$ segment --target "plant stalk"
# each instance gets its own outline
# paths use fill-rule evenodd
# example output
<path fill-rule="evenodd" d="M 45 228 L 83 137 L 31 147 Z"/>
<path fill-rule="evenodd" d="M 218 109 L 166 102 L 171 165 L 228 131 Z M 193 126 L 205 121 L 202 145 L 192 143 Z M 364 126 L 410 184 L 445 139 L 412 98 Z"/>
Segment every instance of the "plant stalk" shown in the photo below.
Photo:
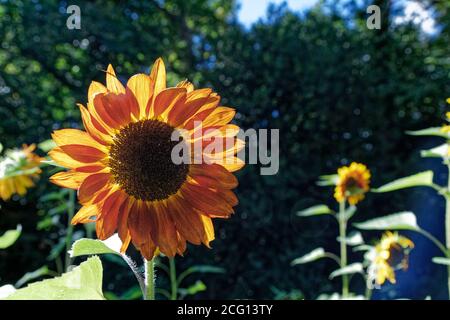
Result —
<path fill-rule="evenodd" d="M 339 224 L 340 248 L 340 267 L 343 268 L 347 266 L 347 252 L 346 233 L 347 223 L 345 215 L 345 206 L 347 202 L 343 201 L 339 203 L 339 218 L 338 216 Z M 344 298 L 348 297 L 349 291 L 349 280 L 348 275 L 342 275 L 342 297 Z"/>
<path fill-rule="evenodd" d="M 144 285 L 145 283 L 144 289 L 145 289 L 143 293 L 144 300 L 155 300 L 155 279 L 154 262 L 154 258 L 150 259 L 152 260 L 146 260 L 144 257 L 145 275 L 145 280 Z"/>
<path fill-rule="evenodd" d="M 76 195 L 75 190 L 69 190 L 69 198 L 67 203 L 68 213 L 68 222 L 66 234 L 66 242 L 65 263 L 65 269 L 67 273 L 68 269 L 72 262 L 72 258 L 70 256 L 69 252 L 71 248 L 73 237 L 73 232 L 74 228 L 71 222 L 73 217 L 75 213 L 75 197 Z"/>
<path fill-rule="evenodd" d="M 171 291 L 171 300 L 177 300 L 178 292 L 178 286 L 177 282 L 176 271 L 175 258 L 169 258 L 170 271 Z"/>

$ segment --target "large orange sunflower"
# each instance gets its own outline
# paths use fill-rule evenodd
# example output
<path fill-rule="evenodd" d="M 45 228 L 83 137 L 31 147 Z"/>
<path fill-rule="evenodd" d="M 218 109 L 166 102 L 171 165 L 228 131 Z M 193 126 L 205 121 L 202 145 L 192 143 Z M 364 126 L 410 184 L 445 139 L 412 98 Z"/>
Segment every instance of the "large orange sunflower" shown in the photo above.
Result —
<path fill-rule="evenodd" d="M 48 153 L 56 163 L 71 170 L 53 175 L 50 179 L 57 185 L 78 190 L 78 199 L 82 207 L 72 220 L 73 224 L 96 221 L 97 238 L 104 240 L 117 232 L 123 243 L 122 252 L 126 250 L 131 241 L 147 260 L 152 259 L 157 248 L 165 255 L 172 257 L 185 251 L 186 241 L 198 245 L 202 243 L 209 247 L 209 243 L 215 238 L 211 218 L 227 218 L 234 212 L 233 207 L 239 203 L 232 190 L 239 183 L 232 173 L 242 167 L 244 163 L 235 156 L 244 144 L 236 138 L 239 127 L 229 123 L 235 115 L 235 109 L 219 106 L 220 97 L 210 89 L 195 89 L 191 83 L 184 81 L 174 87 L 166 88 L 166 73 L 163 61 L 158 58 L 153 67 L 150 75 L 138 74 L 130 77 L 125 88 L 117 78 L 111 64 L 106 71 L 106 87 L 95 81 L 89 87 L 87 108 L 79 104 L 85 130 L 65 129 L 54 132 L 52 136 L 58 146 Z M 192 145 L 200 138 L 204 143 L 200 153 L 207 163 L 190 163 L 174 164 L 170 154 L 177 142 L 170 140 L 174 130 L 187 132 L 182 143 Z M 221 152 L 204 152 L 212 138 L 233 141 Z M 205 130 L 216 129 L 213 134 L 202 135 Z"/>

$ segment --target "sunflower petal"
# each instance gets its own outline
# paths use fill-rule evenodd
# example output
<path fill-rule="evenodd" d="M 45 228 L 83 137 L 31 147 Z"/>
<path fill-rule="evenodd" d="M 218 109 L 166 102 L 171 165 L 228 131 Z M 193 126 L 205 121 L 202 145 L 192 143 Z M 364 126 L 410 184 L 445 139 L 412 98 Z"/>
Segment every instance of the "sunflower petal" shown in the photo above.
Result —
<path fill-rule="evenodd" d="M 117 77 L 115 72 L 111 64 L 109 64 L 107 69 L 106 76 L 106 82 L 108 90 L 114 93 L 125 93 L 125 89 L 124 87 Z"/>

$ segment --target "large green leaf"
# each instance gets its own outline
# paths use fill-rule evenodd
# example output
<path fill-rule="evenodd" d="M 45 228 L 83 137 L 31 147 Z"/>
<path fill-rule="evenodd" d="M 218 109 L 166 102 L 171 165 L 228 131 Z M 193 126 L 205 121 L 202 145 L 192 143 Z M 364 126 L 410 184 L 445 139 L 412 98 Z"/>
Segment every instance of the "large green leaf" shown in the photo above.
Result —
<path fill-rule="evenodd" d="M 335 278 L 336 277 L 350 274 L 361 273 L 363 272 L 363 265 L 360 263 L 354 263 L 342 268 L 338 269 L 332 272 L 329 277 L 331 279 L 330 280 Z"/>
<path fill-rule="evenodd" d="M 113 254 L 120 255 L 120 248 L 122 244 L 119 237 L 116 234 L 104 241 L 84 238 L 76 241 L 69 252 L 71 257 L 75 257 L 87 255 Z"/>
<path fill-rule="evenodd" d="M 332 214 L 335 212 L 328 207 L 329 206 L 323 205 L 316 205 L 300 211 L 296 214 L 301 217 L 306 217 L 319 215 Z"/>
<path fill-rule="evenodd" d="M 426 171 L 420 173 L 403 178 L 401 178 L 386 184 L 378 188 L 373 189 L 370 191 L 380 193 L 385 192 L 389 192 L 406 188 L 421 186 L 433 186 L 433 171 Z"/>
<path fill-rule="evenodd" d="M 405 132 L 409 135 L 416 136 L 437 136 L 449 139 L 449 134 L 444 132 L 441 129 L 443 128 L 439 127 L 432 127 L 430 128 L 414 131 L 407 131 Z"/>
<path fill-rule="evenodd" d="M 22 228 L 19 224 L 15 230 L 9 230 L 5 232 L 1 237 L 0 235 L 0 249 L 5 249 L 9 247 L 15 243 L 19 237 L 21 233 Z"/>
<path fill-rule="evenodd" d="M 294 259 L 291 263 L 292 266 L 300 264 L 305 264 L 326 257 L 326 253 L 324 249 L 320 247 L 319 247 L 304 255 L 298 258 Z"/>
<path fill-rule="evenodd" d="M 364 222 L 356 223 L 352 224 L 357 228 L 365 230 L 414 230 L 416 231 L 421 230 L 417 224 L 417 220 L 415 215 L 411 212 L 401 212 L 378 218 L 371 219 Z"/>
<path fill-rule="evenodd" d="M 10 300 L 103 300 L 105 299 L 102 293 L 102 265 L 99 257 L 92 257 L 85 261 L 71 271 L 66 273 L 59 277 L 38 282 L 31 284 L 24 288 L 16 291 L 6 299 Z"/>

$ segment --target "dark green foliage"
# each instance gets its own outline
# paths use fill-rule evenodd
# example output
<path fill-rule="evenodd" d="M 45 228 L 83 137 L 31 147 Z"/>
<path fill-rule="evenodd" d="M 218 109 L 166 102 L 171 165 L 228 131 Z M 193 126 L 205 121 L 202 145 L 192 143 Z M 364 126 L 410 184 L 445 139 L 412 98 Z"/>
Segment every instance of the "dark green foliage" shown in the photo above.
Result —
<path fill-rule="evenodd" d="M 234 2 L 225 0 L 165 1 L 165 7 L 159 7 L 160 1 L 80 1 L 82 30 L 66 29 L 65 2 L 48 1 L 16 1 L 0 5 L 0 36 L 2 40 L 0 51 L 0 124 L 1 142 L 8 147 L 45 140 L 55 128 L 80 125 L 76 102 L 85 102 L 88 85 L 92 79 L 103 82 L 106 65 L 111 62 L 124 80 L 135 72 L 146 71 L 155 58 L 162 55 L 170 72 L 169 81 L 173 84 L 187 76 L 198 86 L 211 86 L 223 97 L 223 104 L 238 109 L 237 122 L 245 128 L 280 128 L 280 170 L 277 176 L 260 176 L 258 166 L 247 166 L 240 174 L 238 193 L 240 204 L 232 220 L 217 221 L 213 250 L 191 246 L 185 258 L 177 258 L 177 264 L 184 269 L 193 264 L 210 264 L 226 269 L 226 275 L 213 275 L 202 278 L 208 289 L 197 297 L 207 298 L 273 298 L 281 291 L 300 290 L 308 299 L 314 298 L 321 292 L 333 292 L 339 288 L 339 280 L 327 281 L 328 274 L 334 269 L 332 262 L 319 262 L 313 266 L 290 267 L 290 261 L 318 246 L 334 246 L 336 226 L 328 217 L 301 220 L 295 216 L 295 211 L 323 201 L 334 207 L 333 190 L 316 186 L 315 182 L 320 174 L 334 173 L 337 167 L 355 161 L 366 163 L 372 172 L 374 186 L 414 172 L 418 161 L 418 146 L 427 141 L 406 136 L 404 131 L 440 125 L 449 91 L 449 9 L 440 4 L 436 16 L 441 28 L 439 36 L 426 36 L 414 25 L 397 25 L 393 23 L 395 10 L 385 6 L 386 1 L 378 1 L 383 7 L 383 27 L 381 31 L 367 30 L 365 6 L 358 7 L 351 1 L 340 1 L 346 5 L 345 15 L 334 6 L 332 1 L 301 16 L 288 11 L 284 6 L 271 8 L 267 19 L 246 30 L 236 23 Z M 13 282 L 23 274 L 44 264 L 49 248 L 42 245 L 47 241 L 45 232 L 35 232 L 36 214 L 34 196 L 29 196 L 30 202 L 24 206 L 17 203 L 2 205 L 1 228 L 22 222 L 25 236 L 16 245 L 22 252 L 0 252 L 0 273 L 2 282 Z M 405 192 L 394 195 L 372 195 L 361 204 L 359 220 L 408 208 Z M 424 297 L 427 291 L 434 295 L 438 289 L 431 285 L 410 294 L 414 297 Z M 51 189 L 43 178 L 36 192 Z M 132 286 L 124 283 L 122 288 L 109 288 L 120 293 Z M 47 214 L 46 207 L 42 205 L 41 214 Z"/>

